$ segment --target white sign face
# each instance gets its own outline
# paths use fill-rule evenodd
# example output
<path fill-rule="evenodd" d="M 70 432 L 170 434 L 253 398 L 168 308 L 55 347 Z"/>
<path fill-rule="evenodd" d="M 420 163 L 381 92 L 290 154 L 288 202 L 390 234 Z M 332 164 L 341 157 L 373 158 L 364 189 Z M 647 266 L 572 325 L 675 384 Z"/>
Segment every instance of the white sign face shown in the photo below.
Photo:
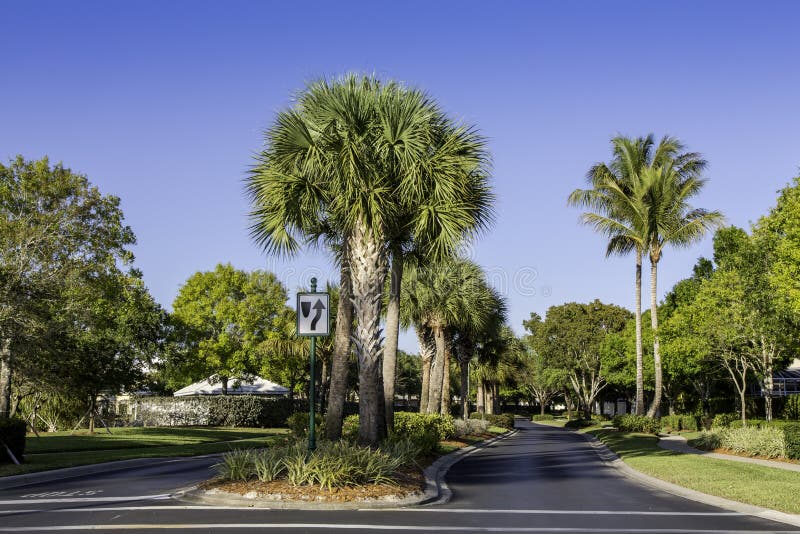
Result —
<path fill-rule="evenodd" d="M 297 336 L 329 336 L 329 320 L 330 316 L 329 293 L 297 293 Z"/>

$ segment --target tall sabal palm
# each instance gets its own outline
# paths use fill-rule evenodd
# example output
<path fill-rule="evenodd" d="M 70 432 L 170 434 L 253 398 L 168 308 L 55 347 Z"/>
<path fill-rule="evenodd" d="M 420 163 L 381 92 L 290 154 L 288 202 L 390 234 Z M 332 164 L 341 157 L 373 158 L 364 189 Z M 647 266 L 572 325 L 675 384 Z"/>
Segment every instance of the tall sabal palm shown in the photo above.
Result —
<path fill-rule="evenodd" d="M 684 146 L 676 140 L 670 138 L 675 156 L 660 166 L 648 169 L 642 176 L 646 192 L 644 198 L 647 216 L 648 253 L 651 265 L 651 324 L 654 335 L 653 353 L 655 368 L 655 387 L 654 398 L 647 415 L 653 417 L 657 416 L 660 405 L 663 386 L 658 330 L 657 295 L 657 268 L 666 246 L 686 247 L 702 239 L 708 232 L 724 224 L 724 216 L 718 211 L 711 211 L 692 207 L 688 202 L 701 191 L 707 180 L 700 177 L 707 164 L 697 153 L 680 153 Z"/>
<path fill-rule="evenodd" d="M 491 196 L 487 184 L 485 143 L 473 130 L 456 127 L 424 93 L 392 82 L 383 83 L 374 78 L 351 75 L 337 81 L 318 81 L 308 86 L 292 109 L 280 112 L 266 135 L 267 145 L 247 183 L 253 204 L 253 236 L 269 252 L 290 253 L 298 250 L 302 242 L 317 243 L 324 239 L 339 243 L 343 249 L 342 268 L 348 269 L 355 324 L 352 340 L 359 357 L 360 443 L 376 446 L 385 434 L 385 415 L 381 408 L 384 391 L 381 385 L 382 343 L 380 325 L 383 285 L 388 270 L 389 246 L 405 231 L 435 254 L 455 249 L 461 236 L 475 228 L 490 209 Z"/>
<path fill-rule="evenodd" d="M 414 324 L 421 339 L 427 344 L 432 336 L 435 351 L 431 364 L 426 401 L 421 404 L 420 411 L 430 413 L 442 411 L 449 403 L 443 401 L 443 386 L 445 375 L 448 370 L 449 339 L 448 332 L 478 332 L 485 327 L 499 307 L 497 295 L 487 284 L 483 270 L 475 263 L 462 258 L 452 258 L 448 260 L 410 268 L 402 286 L 402 316 L 404 324 Z M 429 346 L 421 347 L 424 352 Z"/>
<path fill-rule="evenodd" d="M 646 199 L 650 182 L 647 177 L 653 170 L 676 165 L 682 169 L 681 173 L 701 172 L 704 164 L 695 153 L 682 154 L 683 145 L 674 138 L 664 137 L 657 145 L 652 134 L 645 137 L 631 138 L 620 136 L 612 138 L 613 158 L 609 163 L 598 163 L 586 174 L 590 189 L 577 189 L 569 196 L 568 203 L 589 209 L 582 217 L 583 222 L 609 238 L 606 255 L 626 255 L 634 251 L 636 262 L 635 283 L 636 359 L 636 413 L 641 415 L 645 412 L 643 373 L 641 293 L 642 258 L 650 249 L 651 216 L 650 209 L 651 205 Z"/>

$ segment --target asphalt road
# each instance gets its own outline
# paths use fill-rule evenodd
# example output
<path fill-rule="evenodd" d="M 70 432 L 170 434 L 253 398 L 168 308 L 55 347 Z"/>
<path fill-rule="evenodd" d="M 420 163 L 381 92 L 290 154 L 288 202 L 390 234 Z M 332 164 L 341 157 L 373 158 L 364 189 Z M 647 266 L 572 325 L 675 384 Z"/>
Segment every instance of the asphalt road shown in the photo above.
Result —
<path fill-rule="evenodd" d="M 519 432 L 465 458 L 451 469 L 446 480 L 454 495 L 448 504 L 397 510 L 303 511 L 189 506 L 168 496 L 175 490 L 208 478 L 214 458 L 171 459 L 155 462 L 147 467 L 3 490 L 0 481 L 0 532 L 95 531 L 157 532 L 167 530 L 191 533 L 244 532 L 375 532 L 379 531 L 448 532 L 670 533 L 800 532 L 796 527 L 710 507 L 656 490 L 627 478 L 603 461 L 583 438 L 572 433 L 518 421 Z"/>

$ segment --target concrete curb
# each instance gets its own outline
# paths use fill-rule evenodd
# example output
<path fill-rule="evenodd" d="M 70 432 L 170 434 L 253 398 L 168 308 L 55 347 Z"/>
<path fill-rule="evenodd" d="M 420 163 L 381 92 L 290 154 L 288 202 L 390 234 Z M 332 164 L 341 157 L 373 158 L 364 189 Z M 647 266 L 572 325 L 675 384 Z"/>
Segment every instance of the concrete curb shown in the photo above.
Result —
<path fill-rule="evenodd" d="M 795 526 L 800 526 L 800 515 L 795 515 L 727 499 L 707 494 L 671 483 L 645 474 L 629 466 L 595 436 L 580 432 L 576 432 L 569 429 L 562 430 L 576 433 L 584 437 L 603 461 L 620 471 L 623 475 L 647 486 L 690 500 L 736 512 L 788 524 Z M 560 428 L 547 425 L 539 425 L 551 428 Z"/>
<path fill-rule="evenodd" d="M 498 441 L 514 435 L 517 431 L 513 430 L 473 445 L 468 446 L 441 457 L 423 471 L 426 481 L 426 487 L 423 493 L 414 494 L 402 499 L 389 499 L 349 502 L 318 502 L 290 500 L 269 500 L 245 497 L 241 495 L 228 493 L 210 493 L 195 486 L 173 493 L 173 497 L 189 503 L 222 506 L 231 506 L 276 509 L 315 510 L 346 510 L 399 508 L 422 505 L 429 506 L 443 504 L 450 500 L 452 493 L 443 478 L 453 465 L 467 456 Z"/>

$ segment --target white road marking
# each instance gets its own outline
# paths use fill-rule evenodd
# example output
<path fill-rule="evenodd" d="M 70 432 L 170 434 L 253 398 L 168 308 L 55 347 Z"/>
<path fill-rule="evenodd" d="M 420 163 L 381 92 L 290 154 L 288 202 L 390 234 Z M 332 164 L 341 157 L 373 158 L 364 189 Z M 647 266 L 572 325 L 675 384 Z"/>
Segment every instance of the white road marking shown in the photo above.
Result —
<path fill-rule="evenodd" d="M 53 531 L 98 530 L 183 530 L 191 529 L 215 531 L 222 529 L 301 529 L 373 531 L 434 531 L 463 532 L 465 528 L 472 532 L 555 532 L 597 534 L 603 533 L 686 534 L 782 534 L 797 533 L 797 530 L 783 531 L 742 530 L 674 529 L 654 529 L 584 528 L 518 527 L 434 526 L 398 525 L 344 524 L 286 523 L 257 523 L 213 524 L 130 524 L 108 525 L 73 525 L 30 527 L 0 527 L 0 532 L 28 532 Z"/>
<path fill-rule="evenodd" d="M 142 500 L 162 500 L 171 498 L 171 494 L 159 494 L 157 495 L 149 495 L 121 497 L 96 497 L 74 498 L 49 498 L 27 499 L 0 500 L 0 505 L 23 504 L 42 504 L 65 503 L 109 502 L 135 501 Z"/>

